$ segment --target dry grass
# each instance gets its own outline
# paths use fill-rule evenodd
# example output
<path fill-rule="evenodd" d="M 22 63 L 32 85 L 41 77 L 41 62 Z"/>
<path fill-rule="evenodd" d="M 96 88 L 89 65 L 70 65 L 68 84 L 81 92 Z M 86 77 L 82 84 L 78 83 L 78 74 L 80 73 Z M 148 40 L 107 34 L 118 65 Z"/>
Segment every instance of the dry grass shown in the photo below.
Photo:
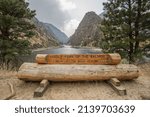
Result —
<path fill-rule="evenodd" d="M 150 63 L 147 63 L 139 65 L 140 70 L 141 68 L 142 75 L 149 76 L 150 78 Z"/>
<path fill-rule="evenodd" d="M 10 89 L 8 83 L 9 82 L 14 84 L 14 79 L 15 81 L 17 72 L 15 71 L 5 70 L 1 68 L 0 69 L 0 99 L 3 99 L 7 97 L 11 94 Z"/>
<path fill-rule="evenodd" d="M 14 69 L 13 67 L 13 70 L 11 66 L 6 67 L 8 66 L 4 64 L 0 64 L 0 79 L 5 78 L 9 78 L 16 77 L 17 71 L 15 67 Z"/>
<path fill-rule="evenodd" d="M 7 79 L 16 77 L 17 71 L 8 70 L 0 68 L 0 79 Z"/>

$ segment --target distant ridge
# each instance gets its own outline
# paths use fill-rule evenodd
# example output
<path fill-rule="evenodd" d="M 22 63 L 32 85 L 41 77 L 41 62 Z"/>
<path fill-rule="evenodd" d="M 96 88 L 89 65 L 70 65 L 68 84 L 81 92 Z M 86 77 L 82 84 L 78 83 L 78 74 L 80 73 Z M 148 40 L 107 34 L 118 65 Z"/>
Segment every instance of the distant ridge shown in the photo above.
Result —
<path fill-rule="evenodd" d="M 53 25 L 48 23 L 43 23 L 48 32 L 56 39 L 62 44 L 66 44 L 67 43 L 69 39 L 67 35 L 63 32 L 57 28 Z"/>

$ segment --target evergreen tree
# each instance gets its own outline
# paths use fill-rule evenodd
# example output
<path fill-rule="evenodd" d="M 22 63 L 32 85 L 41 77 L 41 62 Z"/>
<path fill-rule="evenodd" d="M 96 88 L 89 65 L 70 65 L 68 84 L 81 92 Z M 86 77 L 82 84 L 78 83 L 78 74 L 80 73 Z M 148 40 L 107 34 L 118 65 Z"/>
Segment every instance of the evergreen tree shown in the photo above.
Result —
<path fill-rule="evenodd" d="M 27 39 L 34 35 L 32 28 L 33 30 L 34 26 L 34 25 L 30 23 L 30 19 L 34 17 L 35 13 L 35 11 L 30 10 L 28 7 L 29 4 L 24 1 L 26 0 L 0 0 L 0 61 L 1 63 L 5 63 L 7 64 L 16 59 L 17 55 L 24 55 L 29 53 L 29 46 L 30 44 L 28 40 Z M 25 38 L 26 36 L 26 39 L 22 39 Z"/>
<path fill-rule="evenodd" d="M 108 0 L 108 2 L 104 3 L 103 2 L 105 12 L 104 19 L 102 23 L 101 30 L 103 31 L 104 37 L 103 41 L 102 42 L 102 48 L 107 52 L 118 52 L 124 57 L 128 59 L 130 63 L 135 62 L 135 60 L 139 57 L 144 54 L 145 50 L 150 49 L 150 0 Z"/>

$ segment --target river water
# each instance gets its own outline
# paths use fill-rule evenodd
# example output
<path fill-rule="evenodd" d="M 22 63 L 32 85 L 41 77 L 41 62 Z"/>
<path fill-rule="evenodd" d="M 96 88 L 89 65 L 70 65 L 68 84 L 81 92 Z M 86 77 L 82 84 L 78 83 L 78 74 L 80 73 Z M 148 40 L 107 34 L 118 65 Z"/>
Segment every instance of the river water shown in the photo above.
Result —
<path fill-rule="evenodd" d="M 84 48 L 73 47 L 66 45 L 61 46 L 63 47 L 52 49 L 48 49 L 36 51 L 34 51 L 31 55 L 27 56 L 23 56 L 22 58 L 22 62 L 35 62 L 35 58 L 37 54 L 98 54 L 102 53 L 101 49 Z"/>

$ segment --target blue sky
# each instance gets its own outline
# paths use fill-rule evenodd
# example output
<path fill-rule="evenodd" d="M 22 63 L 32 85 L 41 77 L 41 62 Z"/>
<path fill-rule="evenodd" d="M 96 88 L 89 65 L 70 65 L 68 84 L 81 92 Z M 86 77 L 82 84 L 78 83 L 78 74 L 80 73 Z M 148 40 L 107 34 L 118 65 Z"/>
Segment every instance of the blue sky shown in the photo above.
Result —
<path fill-rule="evenodd" d="M 86 12 L 93 11 L 99 14 L 103 11 L 103 7 L 102 3 L 108 1 L 106 0 L 27 0 L 30 4 L 29 8 L 36 10 L 37 15 L 36 16 L 40 21 L 53 24 L 54 25 L 60 29 L 64 32 L 69 36 L 73 34 L 78 25 L 82 19 Z"/>

